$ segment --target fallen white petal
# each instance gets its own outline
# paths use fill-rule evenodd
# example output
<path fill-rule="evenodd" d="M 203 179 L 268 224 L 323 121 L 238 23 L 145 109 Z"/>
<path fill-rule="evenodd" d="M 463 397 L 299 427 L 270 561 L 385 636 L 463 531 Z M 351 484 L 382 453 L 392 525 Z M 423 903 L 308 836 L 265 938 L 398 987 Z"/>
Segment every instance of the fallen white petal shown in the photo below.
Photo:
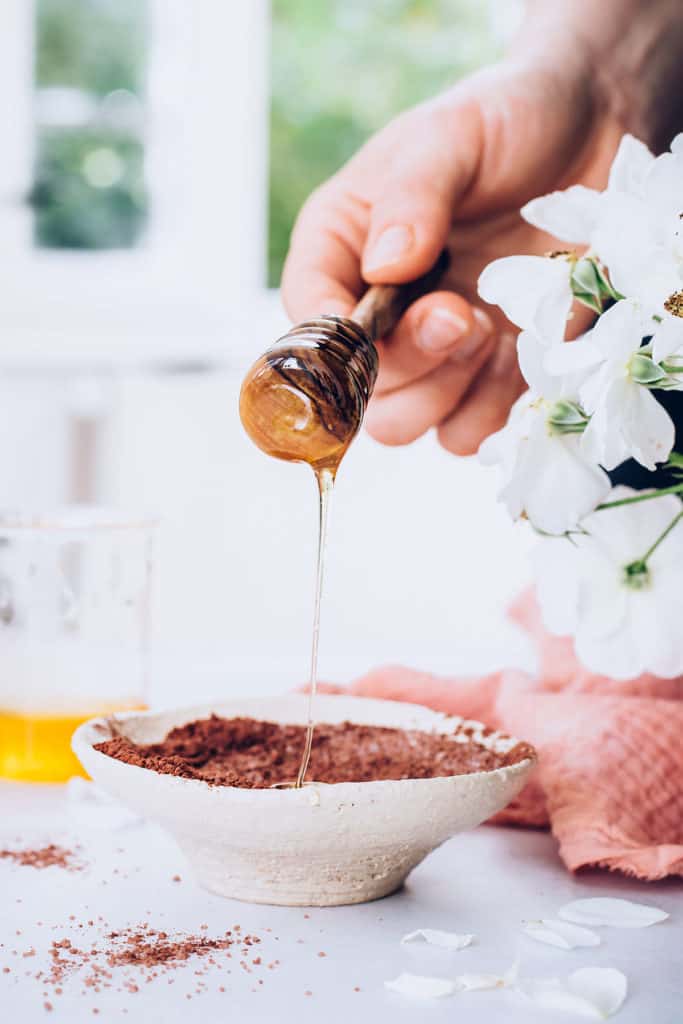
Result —
<path fill-rule="evenodd" d="M 456 976 L 455 983 L 457 989 L 464 991 L 476 991 L 497 989 L 506 987 L 506 983 L 503 976 L 492 974 L 479 974 L 469 973 Z"/>
<path fill-rule="evenodd" d="M 637 928 L 649 926 L 667 919 L 670 914 L 655 907 L 616 898 L 590 898 L 573 901 L 559 909 L 559 915 L 563 920 L 583 925 L 605 925 L 624 928 Z"/>
<path fill-rule="evenodd" d="M 628 986 L 626 977 L 620 970 L 613 968 L 584 967 L 576 970 L 567 978 L 567 987 L 571 993 L 585 999 L 595 1007 L 600 1017 L 604 1019 L 617 1012 L 625 1000 Z"/>
<path fill-rule="evenodd" d="M 495 974 L 481 974 L 469 973 L 456 976 L 455 985 L 460 991 L 476 991 L 515 987 L 517 983 L 519 964 L 517 961 L 501 975 Z"/>
<path fill-rule="evenodd" d="M 449 979 L 437 978 L 406 973 L 402 973 L 397 978 L 385 982 L 385 987 L 402 995 L 418 998 L 437 998 L 451 995 L 457 990 L 454 982 Z"/>
<path fill-rule="evenodd" d="M 551 1011 L 558 1010 L 594 1019 L 600 1019 L 600 1015 L 594 1006 L 583 997 L 570 992 L 564 984 L 557 979 L 530 979 L 519 983 L 516 989 L 542 1009 Z"/>
<path fill-rule="evenodd" d="M 429 944 L 445 948 L 456 950 L 462 949 L 470 945 L 475 937 L 473 934 L 463 934 L 453 933 L 432 929 L 418 929 L 406 935 L 401 940 L 401 944 L 407 944 L 419 941 L 423 941 Z"/>
<path fill-rule="evenodd" d="M 526 922 L 523 931 L 535 940 L 568 950 L 577 947 L 598 946 L 601 940 L 598 934 L 588 929 L 566 921 L 551 919 Z"/>
<path fill-rule="evenodd" d="M 595 1007 L 582 997 L 572 994 L 559 979 L 527 979 L 517 984 L 517 990 L 543 1010 L 557 1010 L 572 1013 L 593 1019 L 599 1019 Z"/>
<path fill-rule="evenodd" d="M 593 1019 L 603 1020 L 617 1012 L 623 1003 L 627 992 L 627 979 L 622 972 L 613 968 L 595 968 L 587 967 L 573 972 L 564 983 L 558 979 L 531 979 L 520 982 L 516 989 L 543 1009 L 564 1011 Z"/>

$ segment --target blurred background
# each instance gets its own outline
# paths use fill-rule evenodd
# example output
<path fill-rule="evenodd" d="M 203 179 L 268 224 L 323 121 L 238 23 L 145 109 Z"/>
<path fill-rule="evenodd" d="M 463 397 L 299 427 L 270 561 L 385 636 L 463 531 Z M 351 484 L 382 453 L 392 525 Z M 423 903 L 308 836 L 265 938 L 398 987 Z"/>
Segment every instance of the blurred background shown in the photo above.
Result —
<path fill-rule="evenodd" d="M 293 221 L 304 198 L 391 116 L 497 57 L 521 12 L 519 0 L 195 0 L 5 0 L 0 7 L 0 105 L 5 142 L 0 170 L 0 506 L 45 510 L 71 501 L 93 501 L 160 514 L 152 697 L 163 702 L 209 694 L 282 689 L 305 680 L 308 665 L 316 525 L 315 485 L 309 470 L 268 460 L 243 437 L 237 414 L 238 387 L 247 365 L 287 326 L 276 289 Z M 430 435 L 408 449 L 384 449 L 362 436 L 344 461 L 333 506 L 321 645 L 321 675 L 342 681 L 388 660 L 444 672 L 528 662 L 529 651 L 503 616 L 504 605 L 526 579 L 524 538 L 495 503 L 495 479 L 473 461 L 448 456 Z"/>

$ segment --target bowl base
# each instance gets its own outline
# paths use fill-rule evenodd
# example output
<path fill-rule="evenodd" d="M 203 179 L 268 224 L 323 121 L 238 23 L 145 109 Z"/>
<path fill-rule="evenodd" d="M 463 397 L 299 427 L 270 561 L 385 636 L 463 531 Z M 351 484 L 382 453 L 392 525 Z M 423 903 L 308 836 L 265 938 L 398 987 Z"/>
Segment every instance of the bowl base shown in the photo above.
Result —
<path fill-rule="evenodd" d="M 222 844 L 195 842 L 186 838 L 178 840 L 193 867 L 199 884 L 214 894 L 243 902 L 284 906 L 319 907 L 349 905 L 377 900 L 396 892 L 403 884 L 408 874 L 427 854 L 429 850 L 384 849 L 365 856 L 349 851 L 344 855 L 328 850 L 328 856 L 321 856 L 319 851 L 271 852 L 254 857 L 254 851 L 245 852 L 227 848 Z"/>

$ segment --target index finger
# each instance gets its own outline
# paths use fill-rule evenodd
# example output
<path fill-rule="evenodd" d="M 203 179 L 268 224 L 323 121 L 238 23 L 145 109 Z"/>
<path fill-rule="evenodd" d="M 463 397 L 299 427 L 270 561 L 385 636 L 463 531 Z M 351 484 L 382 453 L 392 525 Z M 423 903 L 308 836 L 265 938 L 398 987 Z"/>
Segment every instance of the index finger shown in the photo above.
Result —
<path fill-rule="evenodd" d="M 361 257 L 369 220 L 369 208 L 365 203 L 328 183 L 312 195 L 303 207 L 295 224 L 282 278 L 282 297 L 287 312 L 295 322 L 323 313 L 349 315 L 366 287 L 361 276 Z"/>

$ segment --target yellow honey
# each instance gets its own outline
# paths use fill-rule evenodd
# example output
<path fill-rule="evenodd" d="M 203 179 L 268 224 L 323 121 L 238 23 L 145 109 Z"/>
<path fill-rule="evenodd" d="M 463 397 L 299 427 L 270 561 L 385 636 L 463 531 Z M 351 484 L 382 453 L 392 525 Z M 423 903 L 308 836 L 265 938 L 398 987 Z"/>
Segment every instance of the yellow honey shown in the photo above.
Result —
<path fill-rule="evenodd" d="M 85 776 L 85 772 L 71 750 L 71 737 L 75 729 L 87 719 L 119 711 L 145 709 L 143 704 L 130 702 L 122 704 L 93 706 L 87 709 L 37 713 L 24 710 L 9 710 L 0 708 L 0 777 L 17 781 L 50 782 L 62 782 L 75 775 Z"/>

